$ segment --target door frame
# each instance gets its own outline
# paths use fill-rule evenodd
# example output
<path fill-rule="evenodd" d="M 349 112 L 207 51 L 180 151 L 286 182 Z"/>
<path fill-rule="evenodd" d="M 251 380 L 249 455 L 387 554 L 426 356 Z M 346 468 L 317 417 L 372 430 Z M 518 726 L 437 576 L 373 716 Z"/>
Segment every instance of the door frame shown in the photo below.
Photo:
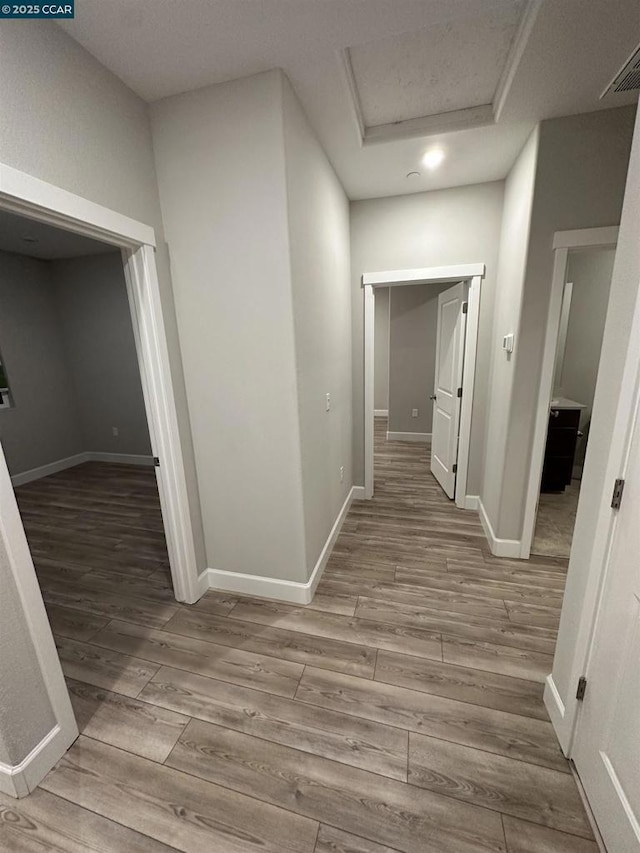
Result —
<path fill-rule="evenodd" d="M 555 232 L 553 242 L 554 260 L 551 292 L 545 336 L 535 421 L 528 482 L 526 494 L 522 537 L 520 545 L 520 558 L 529 559 L 535 528 L 540 491 L 549 418 L 549 411 L 552 398 L 556 358 L 558 349 L 564 286 L 566 278 L 570 249 L 616 248 L 619 230 L 619 226 L 611 226 Z"/>
<path fill-rule="evenodd" d="M 374 490 L 374 357 L 375 335 L 375 287 L 384 287 L 444 283 L 469 282 L 467 325 L 464 355 L 465 373 L 460 418 L 455 503 L 461 509 L 477 509 L 477 498 L 466 495 L 467 485 L 470 441 L 480 308 L 481 284 L 485 274 L 485 263 L 476 263 L 425 268 L 369 272 L 362 275 L 361 284 L 364 294 L 364 499 L 372 499 Z"/>
<path fill-rule="evenodd" d="M 195 602 L 201 595 L 198 585 L 196 551 L 190 517 L 187 488 L 155 260 L 156 239 L 154 228 L 0 163 L 0 209 L 117 246 L 122 250 L 136 346 L 153 453 L 159 459 L 158 485 L 175 594 L 178 601 Z M 0 532 L 39 665 L 41 678 L 47 690 L 55 718 L 55 725 L 20 764 L 13 767 L 0 764 L 0 791 L 23 797 L 36 786 L 71 744 L 78 732 L 73 713 L 3 451 L 0 444 Z"/>

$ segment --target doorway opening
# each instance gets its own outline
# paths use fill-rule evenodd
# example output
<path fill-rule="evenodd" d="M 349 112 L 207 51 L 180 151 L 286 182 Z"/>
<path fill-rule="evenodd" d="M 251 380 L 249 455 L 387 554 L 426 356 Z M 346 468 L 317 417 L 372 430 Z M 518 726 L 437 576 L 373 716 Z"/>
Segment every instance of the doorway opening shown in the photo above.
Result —
<path fill-rule="evenodd" d="M 365 360 L 364 371 L 365 429 L 365 498 L 372 498 L 374 490 L 374 433 L 383 430 L 388 417 L 387 439 L 418 441 L 431 445 L 431 470 L 447 495 L 461 508 L 476 509 L 475 502 L 466 493 L 469 456 L 481 283 L 484 273 L 484 264 L 369 273 L 363 275 L 365 318 L 364 328 Z M 418 338 L 423 334 L 419 324 L 430 314 L 435 328 L 435 340 L 431 344 L 433 369 L 429 369 L 427 353 L 422 376 L 417 377 L 423 391 L 397 383 L 392 392 L 393 374 L 391 325 L 390 321 L 389 389 L 387 410 L 376 404 L 376 392 L 380 403 L 380 389 L 375 387 L 376 292 L 389 294 L 389 304 L 398 306 L 397 337 L 407 343 L 412 332 L 406 325 L 416 325 Z M 412 394 L 422 395 L 423 405 L 406 405 Z M 402 364 L 402 346 L 399 346 L 398 376 L 408 375 Z M 406 429 L 420 417 L 421 408 L 423 430 Z M 378 316 L 378 335 L 382 331 Z"/>
<path fill-rule="evenodd" d="M 566 558 L 570 555 L 583 471 L 589 436 L 592 409 L 605 325 L 618 229 L 613 227 L 556 233 L 554 243 L 555 261 L 534 441 L 531 470 L 525 515 L 521 556 L 527 558 L 532 554 L 537 556 Z"/>

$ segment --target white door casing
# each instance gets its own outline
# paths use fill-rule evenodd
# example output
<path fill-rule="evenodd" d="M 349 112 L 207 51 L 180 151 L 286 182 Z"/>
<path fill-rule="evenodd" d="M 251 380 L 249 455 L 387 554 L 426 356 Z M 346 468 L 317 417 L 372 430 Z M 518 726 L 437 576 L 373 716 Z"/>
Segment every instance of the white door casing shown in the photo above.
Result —
<path fill-rule="evenodd" d="M 469 286 L 463 281 L 438 295 L 438 307 L 436 349 L 436 362 L 434 390 L 431 459 L 431 470 L 449 498 L 453 499 L 455 494 L 461 400 L 464 360 L 464 352 L 466 333 L 466 314 L 463 310 Z"/>
<path fill-rule="evenodd" d="M 640 852 L 640 559 L 640 524 L 640 397 L 637 403 L 633 436 L 623 475 L 625 482 L 622 502 L 615 525 L 598 620 L 594 634 L 592 656 L 588 667 L 586 692 L 571 753 L 608 851 Z"/>

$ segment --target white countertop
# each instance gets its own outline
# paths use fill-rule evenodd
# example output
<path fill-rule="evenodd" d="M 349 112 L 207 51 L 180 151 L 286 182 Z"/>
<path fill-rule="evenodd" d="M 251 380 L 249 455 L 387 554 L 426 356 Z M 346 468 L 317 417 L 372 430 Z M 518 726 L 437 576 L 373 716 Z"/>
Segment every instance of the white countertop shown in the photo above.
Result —
<path fill-rule="evenodd" d="M 587 407 L 585 405 L 569 399 L 561 397 L 554 397 L 551 402 L 550 408 L 555 409 L 583 409 Z"/>

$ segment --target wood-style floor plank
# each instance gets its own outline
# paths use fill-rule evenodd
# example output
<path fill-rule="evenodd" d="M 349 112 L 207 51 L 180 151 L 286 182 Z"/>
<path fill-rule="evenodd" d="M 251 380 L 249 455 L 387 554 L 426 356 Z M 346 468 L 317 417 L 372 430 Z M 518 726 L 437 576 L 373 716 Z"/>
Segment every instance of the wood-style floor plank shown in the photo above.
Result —
<path fill-rule="evenodd" d="M 92 638 L 92 645 L 126 654 L 136 654 L 148 661 L 256 688 L 278 695 L 293 697 L 303 670 L 303 665 L 238 649 L 230 648 L 172 633 L 150 629 L 124 622 L 112 622 Z"/>
<path fill-rule="evenodd" d="M 159 666 L 137 657 L 117 651 L 77 642 L 62 637 L 55 639 L 63 671 L 66 677 L 116 692 L 128 697 L 135 697 L 157 671 Z"/>
<path fill-rule="evenodd" d="M 371 678 L 374 672 L 376 657 L 376 650 L 365 646 L 311 635 L 228 618 L 212 616 L 193 608 L 181 610 L 164 629 L 175 633 L 224 645 L 292 661 L 306 665 L 312 665 Z"/>
<path fill-rule="evenodd" d="M 123 826 L 118 819 L 111 820 L 39 788 L 25 798 L 17 800 L 0 793 L 0 849 L 6 853 L 107 853 L 173 853 L 176 849 L 150 837 Z"/>
<path fill-rule="evenodd" d="M 206 721 L 360 768 L 389 777 L 406 781 L 408 737 L 407 732 L 345 714 L 330 711 L 243 687 L 173 669 L 163 667 L 140 695 L 143 700 Z"/>
<path fill-rule="evenodd" d="M 67 683 L 72 704 L 79 730 L 88 736 L 160 763 L 165 760 L 189 720 L 187 716 L 132 698 L 68 678 Z"/>
<path fill-rule="evenodd" d="M 362 679 L 307 667 L 301 680 L 296 696 L 299 701 L 377 721 L 381 723 L 471 746 L 501 755 L 509 756 L 538 765 L 569 773 L 568 763 L 561 753 L 550 723 L 482 707 L 435 695 L 426 696 L 418 691 L 377 682 L 372 683 Z"/>
<path fill-rule="evenodd" d="M 541 823 L 554 829 L 591 839 L 593 835 L 573 777 L 569 774 L 542 767 L 536 767 L 520 761 L 430 737 L 410 733 L 409 760 L 409 783 L 476 805 L 480 805 L 516 817 Z"/>
<path fill-rule="evenodd" d="M 337 640 L 378 648 L 383 648 L 441 660 L 440 634 L 410 627 L 399 626 L 368 620 L 350 618 L 328 613 L 323 613 L 299 607 L 279 603 L 250 599 L 240 602 L 230 613 L 231 618 L 252 622 Z"/>
<path fill-rule="evenodd" d="M 321 824 L 316 845 L 315 853 L 397 853 L 394 849 L 387 846 L 383 846 L 369 840 L 357 837 L 351 834 L 327 825 Z"/>
<path fill-rule="evenodd" d="M 464 805 L 451 798 L 435 795 L 427 799 L 412 786 L 283 746 L 193 719 L 166 760 L 169 766 L 218 783 L 246 795 L 255 797 L 313 819 L 330 824 L 358 836 L 395 847 L 404 853 L 473 853 L 504 850 L 502 825 L 499 816 L 485 809 Z"/>
<path fill-rule="evenodd" d="M 86 641 L 99 630 L 107 625 L 109 621 L 108 617 L 95 616 L 81 611 L 50 604 L 46 608 L 52 632 L 57 636 L 79 641 Z"/>
<path fill-rule="evenodd" d="M 548 716 L 542 701 L 543 691 L 542 685 L 531 681 L 481 670 L 380 650 L 377 657 L 375 676 L 376 680 L 481 706 L 546 721 Z"/>
<path fill-rule="evenodd" d="M 545 827 L 535 823 L 528 822 L 504 815 L 503 822 L 507 844 L 508 853 L 598 853 L 599 849 L 596 842 Z"/>
<path fill-rule="evenodd" d="M 318 829 L 316 822 L 287 810 L 247 797 L 223 787 L 157 763 L 81 736 L 70 750 L 41 784 L 44 789 L 125 826 L 187 853 L 259 853 L 281 853 L 286 850 L 310 853 L 314 847 Z"/>
<path fill-rule="evenodd" d="M 443 661 L 449 663 L 516 677 L 543 683 L 552 669 L 553 655 L 487 642 L 480 642 L 459 637 L 443 635 Z"/>

